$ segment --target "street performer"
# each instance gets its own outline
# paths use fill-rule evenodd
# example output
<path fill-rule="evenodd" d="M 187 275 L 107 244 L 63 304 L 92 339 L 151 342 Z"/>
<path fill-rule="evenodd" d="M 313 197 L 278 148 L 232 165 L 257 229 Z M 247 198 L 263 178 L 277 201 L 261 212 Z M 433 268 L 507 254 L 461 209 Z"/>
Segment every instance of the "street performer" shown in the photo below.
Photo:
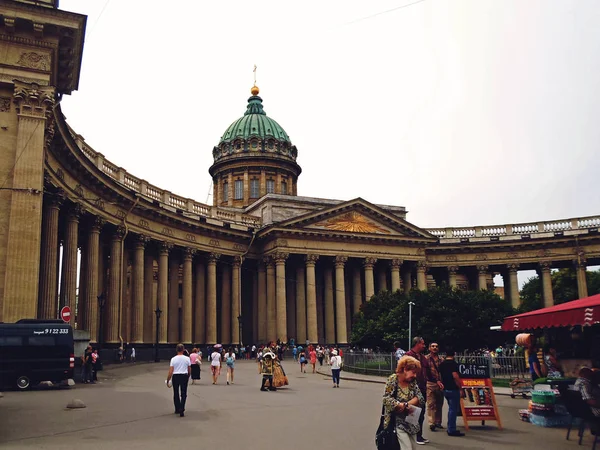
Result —
<path fill-rule="evenodd" d="M 267 347 L 264 352 L 262 357 L 261 366 L 262 382 L 260 390 L 263 391 L 267 391 L 266 382 L 269 381 L 268 390 L 272 391 L 276 391 L 276 388 L 273 383 L 273 376 L 275 368 L 275 354 L 270 351 Z"/>

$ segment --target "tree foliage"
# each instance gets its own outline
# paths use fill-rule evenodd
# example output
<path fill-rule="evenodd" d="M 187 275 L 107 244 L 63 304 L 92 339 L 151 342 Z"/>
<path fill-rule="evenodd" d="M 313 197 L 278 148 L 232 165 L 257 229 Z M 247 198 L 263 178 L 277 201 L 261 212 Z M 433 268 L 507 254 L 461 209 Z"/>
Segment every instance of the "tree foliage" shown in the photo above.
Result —
<path fill-rule="evenodd" d="M 509 304 L 491 291 L 463 291 L 446 287 L 441 287 L 425 291 L 414 290 L 407 294 L 397 291 L 393 293 L 385 291 L 378 294 L 362 305 L 360 312 L 355 316 L 351 338 L 352 343 L 360 346 L 390 350 L 394 341 L 400 341 L 405 348 L 408 344 L 409 302 L 413 302 L 412 315 L 412 336 L 422 335 L 427 341 L 435 340 L 442 345 L 450 345 L 459 350 L 480 348 L 487 345 L 494 345 L 499 337 L 489 330 L 490 326 L 500 324 L 503 318 L 514 312 Z"/>
<path fill-rule="evenodd" d="M 578 299 L 578 293 L 576 273 L 574 269 L 564 268 L 551 273 L 554 303 L 559 304 Z M 518 309 L 520 313 L 539 309 L 544 307 L 543 301 L 541 280 L 538 276 L 534 276 L 526 282 L 520 292 L 521 303 Z M 589 296 L 600 293 L 600 271 L 586 271 L 586 277 Z"/>

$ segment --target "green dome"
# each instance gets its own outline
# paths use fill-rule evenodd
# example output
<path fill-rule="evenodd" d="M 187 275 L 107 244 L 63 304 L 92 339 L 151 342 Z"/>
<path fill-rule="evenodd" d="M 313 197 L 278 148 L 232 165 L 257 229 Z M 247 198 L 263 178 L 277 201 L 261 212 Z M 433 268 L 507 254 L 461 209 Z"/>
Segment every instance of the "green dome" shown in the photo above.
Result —
<path fill-rule="evenodd" d="M 247 140 L 253 137 L 256 137 L 262 140 L 271 138 L 281 142 L 291 143 L 289 136 L 277 122 L 267 116 L 263 109 L 261 96 L 253 95 L 248 100 L 248 105 L 244 116 L 233 122 L 225 131 L 219 143 L 228 143 L 238 139 Z"/>

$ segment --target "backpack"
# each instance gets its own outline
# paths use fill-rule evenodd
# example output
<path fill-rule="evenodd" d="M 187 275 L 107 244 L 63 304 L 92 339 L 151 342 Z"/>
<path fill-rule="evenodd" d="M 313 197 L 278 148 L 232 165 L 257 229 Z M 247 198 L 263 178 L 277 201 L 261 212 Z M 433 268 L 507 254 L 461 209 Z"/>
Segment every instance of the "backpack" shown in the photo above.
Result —
<path fill-rule="evenodd" d="M 233 357 L 229 356 L 226 357 L 226 362 L 227 366 L 233 367 L 232 366 L 234 365 L 234 361 Z"/>

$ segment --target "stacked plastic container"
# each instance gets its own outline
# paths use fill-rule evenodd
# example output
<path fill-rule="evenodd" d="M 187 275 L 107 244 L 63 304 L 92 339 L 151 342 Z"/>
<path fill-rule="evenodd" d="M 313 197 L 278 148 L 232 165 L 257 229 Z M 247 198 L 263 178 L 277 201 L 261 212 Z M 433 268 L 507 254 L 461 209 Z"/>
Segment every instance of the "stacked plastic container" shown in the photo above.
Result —
<path fill-rule="evenodd" d="M 571 423 L 571 418 L 567 411 L 565 406 L 560 402 L 560 393 L 556 390 L 535 390 L 531 392 L 532 396 L 530 403 L 530 410 L 529 421 L 536 425 L 544 427 L 550 427 L 567 426 Z"/>

